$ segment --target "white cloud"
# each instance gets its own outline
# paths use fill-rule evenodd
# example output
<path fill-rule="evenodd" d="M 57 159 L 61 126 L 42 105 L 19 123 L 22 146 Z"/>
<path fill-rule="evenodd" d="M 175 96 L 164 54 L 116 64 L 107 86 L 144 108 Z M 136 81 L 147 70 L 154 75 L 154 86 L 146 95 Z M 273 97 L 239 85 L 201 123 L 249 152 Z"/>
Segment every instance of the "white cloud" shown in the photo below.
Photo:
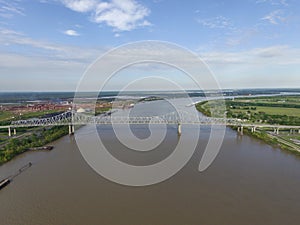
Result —
<path fill-rule="evenodd" d="M 0 44 L 1 48 L 0 55 L 0 77 L 3 77 L 0 87 L 1 90 L 30 90 L 34 91 L 57 90 L 75 90 L 76 85 L 87 66 L 93 62 L 98 57 L 109 49 L 103 48 L 97 48 L 87 47 L 83 48 L 69 45 L 62 45 L 40 40 L 33 39 L 17 31 L 0 28 Z M 22 49 L 22 51 L 12 52 L 11 49 Z"/>
<path fill-rule="evenodd" d="M 299 87 L 300 77 L 299 78 L 300 68 L 300 49 L 282 45 L 274 46 L 251 49 L 246 51 L 226 52 L 206 52 L 200 56 L 208 65 L 214 73 L 220 84 L 223 88 L 243 88 L 258 87 L 262 88 L 271 87 Z"/>
<path fill-rule="evenodd" d="M 232 24 L 230 20 L 227 18 L 223 16 L 218 16 L 216 17 L 204 19 L 198 19 L 197 22 L 206 27 L 208 27 L 212 29 L 217 28 L 232 28 Z"/>
<path fill-rule="evenodd" d="M 88 12 L 94 9 L 98 2 L 97 0 L 62 0 L 62 3 L 67 7 L 74 11 L 81 12 Z"/>
<path fill-rule="evenodd" d="M 23 90 L 27 89 L 36 90 L 74 90 L 80 77 L 89 64 L 93 62 L 96 58 L 104 53 L 109 48 L 83 48 L 56 44 L 30 38 L 23 34 L 17 31 L 0 28 L 0 44 L 1 48 L 0 57 L 0 74 L 5 77 L 0 86 L 3 90 Z M 279 45 L 252 49 L 246 51 L 224 52 L 215 52 L 209 51 L 199 56 L 210 66 L 223 87 L 231 88 L 234 87 L 255 87 L 259 85 L 267 87 L 284 85 L 289 86 L 299 86 L 300 58 L 300 49 L 284 45 Z M 134 54 L 147 55 L 151 54 L 155 56 L 161 54 L 161 49 L 150 45 L 142 51 L 137 48 Z M 192 68 L 195 63 L 184 59 L 187 57 L 179 57 L 174 53 L 169 53 L 168 57 L 175 57 Z M 16 49 L 22 49 L 22 52 L 12 53 L 10 46 L 12 46 Z M 128 57 L 128 53 L 125 52 L 115 57 Z M 116 63 L 112 60 L 109 60 L 105 63 Z M 19 83 L 14 81 L 19 79 Z M 34 84 L 31 80 L 35 80 Z M 149 69 L 143 71 L 149 71 Z"/>
<path fill-rule="evenodd" d="M 109 1 L 91 0 L 62 0 L 62 2 L 65 6 L 74 11 L 81 12 L 90 12 L 91 16 L 93 22 L 101 24 L 103 23 L 113 28 L 115 32 L 122 31 L 129 31 L 137 28 L 151 25 L 151 23 L 144 18 L 150 14 L 150 10 L 146 7 L 139 3 L 134 0 L 113 0 Z"/>
<path fill-rule="evenodd" d="M 285 22 L 286 20 L 287 19 L 283 17 L 283 11 L 281 10 L 277 10 L 273 11 L 262 18 L 262 20 L 266 20 L 272 24 L 276 25 L 282 22 Z"/>
<path fill-rule="evenodd" d="M 250 66 L 251 65 L 265 65 L 267 69 L 267 65 L 300 65 L 300 49 L 294 48 L 284 45 L 276 45 L 278 46 L 273 46 L 262 48 L 255 48 L 247 51 L 233 52 L 210 52 L 201 54 L 202 59 L 209 64 L 214 65 L 220 65 L 228 67 L 234 66 L 232 65 L 236 64 L 241 64 Z"/>
<path fill-rule="evenodd" d="M 132 0 L 114 0 L 110 3 L 103 3 L 99 4 L 96 10 L 94 17 L 94 21 L 98 23 L 105 23 L 110 26 L 117 30 L 124 31 L 128 31 L 134 29 L 139 26 L 146 26 L 150 24 L 143 18 L 149 15 L 150 11 L 145 7 Z"/>
<path fill-rule="evenodd" d="M 26 55 L 35 56 L 43 58 L 51 58 L 56 60 L 69 61 L 74 61 L 79 62 L 85 65 L 91 62 L 97 58 L 102 52 L 103 54 L 104 49 L 90 48 L 83 49 L 79 47 L 62 45 L 50 43 L 45 41 L 35 40 L 17 31 L 0 28 L 0 46 L 16 46 L 19 48 L 21 45 L 23 49 L 29 48 L 29 51 L 26 51 Z"/>
<path fill-rule="evenodd" d="M 25 16 L 24 10 L 23 8 L 19 6 L 19 1 L 15 0 L 6 1 L 4 0 L 0 0 L 0 17 L 7 18 L 11 18 L 15 15 L 18 15 Z"/>
<path fill-rule="evenodd" d="M 257 0 L 256 3 L 268 3 L 272 5 L 277 5 L 288 6 L 287 0 Z"/>
<path fill-rule="evenodd" d="M 69 36 L 78 36 L 81 34 L 77 33 L 77 31 L 69 29 L 69 30 L 64 31 L 63 33 Z"/>
<path fill-rule="evenodd" d="M 230 33 L 230 35 L 225 42 L 228 46 L 234 46 L 243 45 L 247 43 L 252 38 L 259 33 L 259 32 L 258 28 L 254 27 L 255 28 L 249 27 L 251 28 L 247 28 L 235 29 L 234 32 Z M 223 41 L 222 43 L 224 43 Z"/>

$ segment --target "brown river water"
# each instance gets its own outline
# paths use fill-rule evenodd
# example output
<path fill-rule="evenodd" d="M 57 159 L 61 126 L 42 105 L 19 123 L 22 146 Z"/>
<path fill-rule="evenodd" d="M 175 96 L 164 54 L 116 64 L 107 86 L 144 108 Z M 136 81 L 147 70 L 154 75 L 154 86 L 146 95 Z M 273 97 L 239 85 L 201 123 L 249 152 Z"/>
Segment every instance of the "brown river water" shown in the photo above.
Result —
<path fill-rule="evenodd" d="M 98 224 L 111 225 L 118 224 L 139 225 L 150 224 L 154 225 L 211 224 L 250 224 L 299 224 L 300 218 L 300 158 L 245 135 L 240 137 L 235 131 L 228 128 L 219 154 L 211 166 L 203 172 L 198 172 L 198 166 L 210 132 L 208 127 L 203 126 L 196 151 L 186 166 L 175 175 L 166 181 L 153 185 L 141 187 L 131 187 L 114 183 L 102 177 L 92 170 L 83 158 L 78 149 L 74 136 L 66 136 L 52 144 L 56 147 L 50 152 L 27 152 L 0 167 L 0 179 L 12 174 L 29 162 L 33 163 L 32 167 L 19 175 L 6 187 L 0 191 L 0 225 L 89 225 Z M 146 153 L 131 151 L 122 146 L 117 140 L 109 126 L 98 126 L 98 130 L 102 140 L 113 155 L 123 161 L 134 164 L 150 164 L 158 161 L 168 156 L 178 141 L 176 126 L 169 125 L 167 132 L 167 136 L 161 145 L 151 152 Z M 139 137 L 150 135 L 146 126 L 132 126 Z M 187 136 L 199 127 L 183 127 L 183 132 Z"/>

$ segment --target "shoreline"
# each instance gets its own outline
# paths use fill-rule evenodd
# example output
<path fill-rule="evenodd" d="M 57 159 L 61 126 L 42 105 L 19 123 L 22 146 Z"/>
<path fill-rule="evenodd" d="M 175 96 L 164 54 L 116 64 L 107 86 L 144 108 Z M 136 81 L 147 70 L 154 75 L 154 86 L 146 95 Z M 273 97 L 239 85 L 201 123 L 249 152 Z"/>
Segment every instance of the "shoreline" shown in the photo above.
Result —
<path fill-rule="evenodd" d="M 244 134 L 245 134 L 256 139 L 260 140 L 269 145 L 274 147 L 278 147 L 282 150 L 294 154 L 292 155 L 300 156 L 300 151 L 297 150 L 289 146 L 288 145 L 278 141 L 277 139 L 271 138 L 269 134 L 266 132 L 261 131 L 251 132 L 250 130 L 246 129 L 244 129 Z M 211 115 L 210 111 L 203 108 L 202 106 L 210 101 L 203 101 L 196 104 L 195 105 L 196 108 L 199 112 L 208 117 L 211 117 Z M 236 127 L 232 126 L 227 126 L 229 127 L 237 132 L 238 132 Z M 300 145 L 299 148 L 300 150 Z"/>
<path fill-rule="evenodd" d="M 13 159 L 17 156 L 22 154 L 26 152 L 33 151 L 30 149 L 35 148 L 42 148 L 51 143 L 58 140 L 63 137 L 67 135 L 68 135 L 68 130 L 66 126 L 63 126 L 59 127 L 55 126 L 48 130 L 48 131 L 54 128 L 55 132 L 49 134 L 41 139 L 38 138 L 34 139 L 35 137 L 34 135 L 30 135 L 26 140 L 30 143 L 26 143 L 25 145 L 21 145 L 15 144 L 15 146 L 9 147 L 11 146 L 8 146 L 13 144 L 14 140 L 19 141 L 21 140 L 16 139 L 10 139 L 9 142 L 11 143 L 7 143 L 2 151 L 6 151 L 10 153 L 1 157 L 0 166 L 5 164 Z M 35 140 L 31 142 L 30 141 L 33 139 Z"/>
<path fill-rule="evenodd" d="M 298 156 L 300 156 L 300 151 L 299 151 L 281 143 L 279 141 L 275 140 L 272 138 L 270 136 L 267 132 L 255 131 L 257 132 L 252 132 L 249 130 L 244 128 L 243 135 L 247 135 L 255 139 L 263 141 L 264 143 L 270 145 L 270 146 L 279 148 L 284 151 L 292 154 Z M 229 127 L 238 133 L 237 128 L 232 126 L 227 126 Z"/>

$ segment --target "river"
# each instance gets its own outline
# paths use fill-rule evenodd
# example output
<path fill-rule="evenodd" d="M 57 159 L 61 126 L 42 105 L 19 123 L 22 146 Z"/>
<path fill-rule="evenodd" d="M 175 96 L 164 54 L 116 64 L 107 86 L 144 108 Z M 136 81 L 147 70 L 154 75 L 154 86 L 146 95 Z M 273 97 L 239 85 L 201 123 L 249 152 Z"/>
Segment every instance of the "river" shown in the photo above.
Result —
<path fill-rule="evenodd" d="M 33 166 L 18 176 L 6 187 L 0 191 L 0 225 L 7 225 L 57 225 L 84 225 L 103 224 L 107 225 L 122 224 L 150 224 L 161 225 L 170 224 L 174 225 L 191 224 L 237 224 L 241 225 L 266 224 L 299 224 L 300 216 L 299 212 L 300 204 L 300 158 L 245 135 L 240 136 L 230 128 L 226 128 L 226 134 L 219 154 L 211 166 L 203 172 L 198 172 L 198 166 L 210 133 L 209 127 L 202 127 L 197 148 L 191 159 L 183 169 L 166 181 L 153 185 L 141 187 L 132 187 L 116 184 L 102 177 L 92 170 L 82 157 L 73 136 L 65 136 L 52 144 L 56 147 L 50 152 L 27 152 L 0 167 L 0 178 L 10 175 L 29 162 L 33 162 Z M 168 126 L 167 135 L 162 144 L 154 150 L 146 153 L 131 151 L 127 149 L 118 142 L 109 126 L 98 126 L 99 135 L 113 155 L 122 160 L 132 164 L 143 165 L 154 163 L 168 156 L 178 141 L 177 130 L 175 126 Z M 161 101 L 140 104 L 136 109 L 143 111 L 152 110 L 157 113 L 157 109 L 164 110 Z M 137 136 L 143 138 L 149 136 L 149 131 L 146 126 L 132 126 Z M 183 134 L 190 137 L 199 126 L 183 127 Z M 85 132 L 91 128 L 85 127 L 76 132 Z M 93 145 L 92 140 L 89 144 Z"/>

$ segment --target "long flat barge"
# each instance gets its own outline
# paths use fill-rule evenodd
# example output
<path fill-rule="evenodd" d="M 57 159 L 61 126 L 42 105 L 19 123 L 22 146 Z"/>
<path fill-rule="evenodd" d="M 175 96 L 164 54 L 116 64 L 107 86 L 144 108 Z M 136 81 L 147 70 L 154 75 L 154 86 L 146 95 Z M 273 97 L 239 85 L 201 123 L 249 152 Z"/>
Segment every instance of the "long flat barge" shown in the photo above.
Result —
<path fill-rule="evenodd" d="M 43 150 L 51 150 L 55 147 L 51 146 L 43 146 L 41 147 L 36 147 L 30 148 L 28 149 L 34 151 Z"/>
<path fill-rule="evenodd" d="M 14 178 L 21 174 L 23 172 L 27 169 L 32 166 L 32 164 L 30 161 L 29 163 L 19 169 L 15 174 L 5 178 L 4 179 L 0 181 L 0 190 L 2 189 L 12 182 Z"/>
<path fill-rule="evenodd" d="M 0 181 L 0 190 L 6 186 L 11 182 L 10 179 L 4 179 Z"/>

